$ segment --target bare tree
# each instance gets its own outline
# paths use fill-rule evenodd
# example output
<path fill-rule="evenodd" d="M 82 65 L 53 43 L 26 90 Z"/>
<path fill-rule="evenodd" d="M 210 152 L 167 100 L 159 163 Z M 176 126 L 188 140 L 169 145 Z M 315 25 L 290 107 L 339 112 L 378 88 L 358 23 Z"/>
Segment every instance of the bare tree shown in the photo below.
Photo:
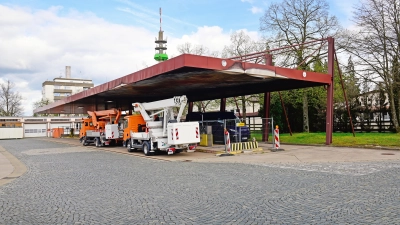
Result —
<path fill-rule="evenodd" d="M 243 56 L 252 53 L 264 51 L 266 49 L 266 45 L 263 43 L 259 43 L 251 39 L 252 38 L 243 31 L 238 31 L 232 33 L 230 37 L 231 43 L 230 45 L 224 47 L 222 53 L 222 57 L 227 58 L 237 56 Z M 251 105 L 250 100 L 256 99 L 260 99 L 260 95 L 250 95 L 246 96 L 240 96 L 240 105 L 242 109 L 242 113 L 241 114 L 244 121 L 246 121 L 246 107 Z M 236 99 L 228 99 L 227 102 L 230 105 L 236 105 Z M 252 61 L 254 63 L 258 63 L 263 59 L 257 58 Z"/>
<path fill-rule="evenodd" d="M 227 46 L 225 46 L 222 52 L 222 56 L 223 58 L 227 58 L 237 56 L 243 56 L 251 53 L 260 52 L 266 49 L 266 45 L 263 43 L 259 43 L 251 39 L 252 38 L 243 31 L 237 31 L 239 32 L 234 31 L 230 36 L 231 44 Z M 257 58 L 252 62 L 256 63 L 260 62 L 261 58 Z"/>
<path fill-rule="evenodd" d="M 177 49 L 179 53 L 184 54 L 186 53 L 189 54 L 199 55 L 210 56 L 218 57 L 219 53 L 218 51 L 214 51 L 210 52 L 210 50 L 206 47 L 203 45 L 195 45 L 189 42 L 185 42 L 184 44 L 181 44 L 177 46 Z"/>
<path fill-rule="evenodd" d="M 177 49 L 179 53 L 183 54 L 188 53 L 186 54 L 201 55 L 206 55 L 216 57 L 220 54 L 216 51 L 210 52 L 208 48 L 202 45 L 195 45 L 189 42 L 185 42 L 184 44 L 177 45 Z M 220 100 L 207 100 L 209 101 L 204 101 L 194 102 L 194 104 L 197 108 L 199 111 L 203 112 L 205 111 L 207 107 L 214 107 L 219 104 Z"/>
<path fill-rule="evenodd" d="M 335 16 L 331 16 L 328 11 L 329 6 L 326 0 L 283 0 L 281 3 L 272 3 L 260 19 L 260 30 L 266 32 L 271 47 L 278 47 L 299 44 L 310 41 L 337 35 L 341 29 Z M 283 66 L 292 66 L 304 70 L 310 70 L 310 66 L 314 61 L 311 59 L 306 61 L 308 54 L 316 50 L 304 47 L 306 46 L 300 45 L 292 47 L 291 51 L 286 53 L 283 59 L 277 63 Z M 307 90 L 302 90 L 303 118 L 303 131 L 309 132 L 309 123 Z M 320 58 L 324 53 L 324 48 L 316 51 L 316 58 Z"/>
<path fill-rule="evenodd" d="M 22 105 L 21 100 L 22 102 L 22 98 L 18 92 L 14 92 L 13 89 L 16 86 L 9 80 L 8 79 L 5 83 L 1 83 L 0 86 L 0 116 L 18 116 L 22 115 L 23 111 Z"/>
<path fill-rule="evenodd" d="M 398 63 L 400 56 L 400 0 L 363 0 L 355 9 L 354 20 L 359 29 L 359 32 L 349 34 L 349 39 L 351 38 L 352 42 L 346 49 L 355 56 L 355 60 L 358 65 L 358 71 L 361 76 L 375 83 L 383 81 L 385 91 L 388 93 L 392 121 L 397 132 L 400 132 L 400 126 L 398 118 L 398 113 L 400 113 L 400 107 L 395 108 L 397 100 L 395 100 L 397 83 L 399 75 L 398 72 Z"/>
<path fill-rule="evenodd" d="M 36 109 L 42 107 L 51 103 L 49 99 L 45 98 L 42 99 L 33 103 L 33 109 Z M 40 116 L 47 116 L 50 114 L 40 114 Z M 38 114 L 34 114 L 34 116 L 39 116 Z"/>

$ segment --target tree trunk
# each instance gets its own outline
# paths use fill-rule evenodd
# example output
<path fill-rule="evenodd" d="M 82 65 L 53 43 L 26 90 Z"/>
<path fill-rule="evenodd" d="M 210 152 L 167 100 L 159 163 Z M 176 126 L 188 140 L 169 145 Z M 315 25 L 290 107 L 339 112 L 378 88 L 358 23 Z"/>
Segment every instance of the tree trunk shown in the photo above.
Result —
<path fill-rule="evenodd" d="M 397 97 L 397 102 L 395 101 L 394 100 L 395 106 L 394 104 L 395 111 L 396 109 L 398 113 L 396 118 L 399 123 L 400 126 L 400 123 L 400 95 L 400 86 L 396 84 L 394 87 L 395 93 L 394 97 L 392 98 L 395 100 Z M 390 98 L 390 94 L 387 96 Z M 395 82 L 398 83 L 400 82 Z M 390 103 L 390 99 L 389 100 Z"/>
<path fill-rule="evenodd" d="M 397 109 L 399 113 L 398 115 L 397 113 L 397 119 L 400 118 L 400 93 L 398 93 L 397 98 L 398 96 L 397 105 Z"/>
<path fill-rule="evenodd" d="M 304 89 L 303 92 L 303 131 L 308 133 L 309 131 L 309 124 L 308 107 L 308 102 L 307 93 Z"/>
<path fill-rule="evenodd" d="M 246 123 L 246 101 L 245 96 L 241 96 L 242 106 L 242 114 L 243 122 Z"/>
<path fill-rule="evenodd" d="M 390 106 L 392 116 L 391 120 L 392 120 L 394 127 L 396 131 L 396 133 L 398 133 L 400 132 L 400 128 L 399 123 L 397 117 L 397 111 L 395 106 L 394 95 L 393 88 L 391 87 L 389 87 L 389 92 L 390 90 L 389 96 L 390 100 L 389 98 L 390 103 L 389 103 L 391 107 Z"/>

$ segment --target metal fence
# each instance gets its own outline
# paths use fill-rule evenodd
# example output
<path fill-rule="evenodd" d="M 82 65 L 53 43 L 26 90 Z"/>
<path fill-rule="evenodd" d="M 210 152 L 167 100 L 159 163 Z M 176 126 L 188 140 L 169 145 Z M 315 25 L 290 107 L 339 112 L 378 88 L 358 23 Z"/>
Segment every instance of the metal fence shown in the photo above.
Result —
<path fill-rule="evenodd" d="M 258 123 L 254 123 L 249 125 L 252 140 L 253 138 L 257 141 L 262 142 L 269 142 L 273 141 L 273 131 L 275 128 L 275 126 L 273 118 L 258 118 Z"/>
<path fill-rule="evenodd" d="M 209 120 L 205 121 L 199 121 L 200 126 L 200 130 L 202 134 L 212 134 L 213 138 L 213 143 L 216 144 L 223 144 L 225 143 L 224 138 L 224 130 L 226 126 L 226 121 L 224 120 Z M 233 129 L 236 129 L 236 126 L 234 125 Z M 233 122 L 227 122 L 230 124 Z"/>
<path fill-rule="evenodd" d="M 230 137 L 230 142 L 233 143 L 253 141 L 262 141 L 266 142 L 271 139 L 274 127 L 273 118 L 264 118 L 259 120 L 260 124 L 252 124 L 248 125 L 237 119 L 213 120 L 199 121 L 200 125 L 200 130 L 202 134 L 208 133 L 213 135 L 213 144 L 225 144 L 225 137 L 224 133 L 226 129 L 229 133 Z"/>
<path fill-rule="evenodd" d="M 355 120 L 354 122 L 353 120 L 354 131 L 357 132 L 395 132 L 395 129 L 392 122 L 389 120 L 384 121 L 382 120 L 371 120 L 359 121 Z M 341 132 L 352 132 L 351 126 L 349 122 L 334 122 L 333 127 L 334 127 L 334 131 Z"/>
<path fill-rule="evenodd" d="M 73 136 L 74 136 L 78 135 L 79 137 L 79 129 L 74 128 L 70 126 L 58 126 L 58 128 L 63 128 L 63 132 L 62 136 L 71 136 L 71 132 L 73 132 Z"/>

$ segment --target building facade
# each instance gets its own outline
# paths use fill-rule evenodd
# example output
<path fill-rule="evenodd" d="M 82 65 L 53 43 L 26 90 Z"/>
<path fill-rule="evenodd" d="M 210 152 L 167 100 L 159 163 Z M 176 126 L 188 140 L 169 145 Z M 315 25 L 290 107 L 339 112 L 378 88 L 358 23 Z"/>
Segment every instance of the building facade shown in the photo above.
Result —
<path fill-rule="evenodd" d="M 42 87 L 42 99 L 47 100 L 50 102 L 54 102 L 58 100 L 62 99 L 66 97 L 94 87 L 92 80 L 87 79 L 71 78 L 71 67 L 67 65 L 66 69 L 65 78 L 54 78 L 53 81 L 47 81 L 43 82 Z"/>
<path fill-rule="evenodd" d="M 65 135 L 70 134 L 72 127 L 75 135 L 79 134 L 80 124 L 82 118 L 78 117 L 0 117 L 0 139 L 13 139 L 17 138 L 40 137 L 52 137 L 52 133 L 54 128 L 62 128 Z"/>

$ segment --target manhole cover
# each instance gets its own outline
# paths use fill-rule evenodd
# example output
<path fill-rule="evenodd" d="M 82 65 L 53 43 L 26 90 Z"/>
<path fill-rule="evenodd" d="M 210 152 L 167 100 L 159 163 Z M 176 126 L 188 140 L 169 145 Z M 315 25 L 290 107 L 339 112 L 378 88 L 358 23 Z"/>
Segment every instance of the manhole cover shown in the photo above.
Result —
<path fill-rule="evenodd" d="M 396 155 L 393 153 L 381 153 L 381 155 Z"/>

